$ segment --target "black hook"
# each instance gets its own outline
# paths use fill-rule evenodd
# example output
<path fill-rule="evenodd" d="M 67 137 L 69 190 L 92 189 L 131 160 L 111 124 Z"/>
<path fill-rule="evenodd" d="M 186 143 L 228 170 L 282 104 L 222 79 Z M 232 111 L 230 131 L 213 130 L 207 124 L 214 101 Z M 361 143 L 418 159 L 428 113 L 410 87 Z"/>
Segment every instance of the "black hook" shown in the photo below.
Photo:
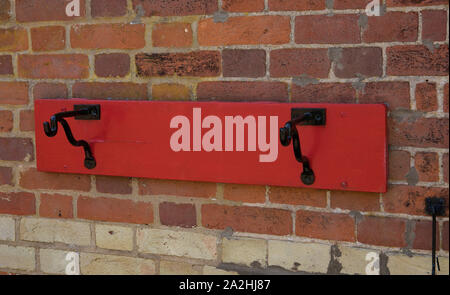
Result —
<path fill-rule="evenodd" d="M 296 125 L 301 125 L 315 125 L 314 126 L 325 125 L 326 121 L 326 109 L 293 109 L 291 116 L 291 121 L 287 122 L 283 128 L 280 128 L 280 141 L 283 146 L 289 146 L 292 140 L 293 146 L 294 154 L 297 161 L 303 164 L 303 170 L 301 174 L 301 179 L 304 184 L 308 185 L 312 185 L 315 181 L 315 175 L 313 170 L 311 169 L 309 159 L 305 156 L 302 155 L 300 139 Z"/>
<path fill-rule="evenodd" d="M 60 122 L 65 132 L 67 138 L 70 144 L 77 147 L 83 147 L 85 154 L 84 166 L 88 169 L 92 169 L 96 167 L 96 161 L 93 155 L 89 145 L 86 141 L 82 140 L 76 140 L 73 135 L 69 125 L 64 118 L 73 117 L 77 120 L 100 120 L 100 105 L 75 105 L 73 111 L 63 112 L 58 113 L 50 117 L 50 122 L 44 122 L 43 125 L 45 134 L 49 137 L 53 137 L 57 134 L 58 128 L 58 122 Z"/>

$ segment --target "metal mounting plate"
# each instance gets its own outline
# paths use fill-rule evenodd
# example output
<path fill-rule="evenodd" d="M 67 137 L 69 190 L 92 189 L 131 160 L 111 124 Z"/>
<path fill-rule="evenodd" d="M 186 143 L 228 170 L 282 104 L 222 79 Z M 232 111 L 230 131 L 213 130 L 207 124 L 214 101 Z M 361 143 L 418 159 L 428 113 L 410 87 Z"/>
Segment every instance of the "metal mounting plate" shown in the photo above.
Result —
<path fill-rule="evenodd" d="M 304 116 L 305 113 L 312 113 L 313 117 L 313 119 L 300 122 L 298 125 L 303 126 L 322 126 L 326 125 L 326 109 L 324 108 L 293 108 L 291 111 L 291 120 Z"/>
<path fill-rule="evenodd" d="M 90 105 L 85 104 L 81 105 L 74 105 L 74 110 L 77 111 L 81 109 L 84 109 L 88 108 L 90 112 L 90 114 L 86 115 L 79 115 L 75 116 L 75 120 L 100 120 L 100 112 L 101 108 L 100 105 L 96 104 L 97 105 Z"/>

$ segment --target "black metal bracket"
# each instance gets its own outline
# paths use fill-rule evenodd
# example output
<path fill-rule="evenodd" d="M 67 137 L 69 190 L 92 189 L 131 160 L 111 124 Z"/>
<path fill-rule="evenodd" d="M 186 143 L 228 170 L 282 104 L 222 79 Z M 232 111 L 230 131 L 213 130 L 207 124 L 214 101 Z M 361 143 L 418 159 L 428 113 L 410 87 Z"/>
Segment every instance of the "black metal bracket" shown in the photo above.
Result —
<path fill-rule="evenodd" d="M 315 181 L 315 175 L 310 165 L 308 157 L 302 155 L 301 148 L 300 139 L 297 128 L 297 125 L 304 126 L 322 126 L 326 125 L 326 109 L 320 108 L 297 108 L 291 110 L 291 120 L 285 124 L 284 128 L 280 128 L 280 141 L 283 146 L 289 146 L 290 142 L 293 141 L 293 148 L 295 157 L 298 162 L 302 163 L 303 167 L 303 170 L 300 177 L 302 182 L 307 185 L 312 185 Z"/>
<path fill-rule="evenodd" d="M 85 154 L 84 166 L 88 169 L 94 169 L 96 166 L 96 161 L 92 153 L 91 149 L 89 145 L 86 141 L 82 140 L 76 140 L 73 136 L 72 132 L 68 123 L 64 118 L 73 117 L 77 120 L 100 120 L 100 105 L 74 105 L 74 111 L 61 112 L 54 115 L 50 118 L 50 122 L 44 122 L 43 125 L 45 134 L 49 137 L 53 137 L 57 134 L 58 128 L 58 121 L 63 126 L 66 136 L 70 144 L 77 147 L 83 147 Z"/>
<path fill-rule="evenodd" d="M 440 270 L 439 260 L 436 256 L 436 216 L 444 216 L 446 207 L 445 200 L 444 198 L 433 197 L 425 198 L 425 212 L 432 216 L 432 275 L 435 275 L 436 271 L 436 262 L 439 272 Z"/>

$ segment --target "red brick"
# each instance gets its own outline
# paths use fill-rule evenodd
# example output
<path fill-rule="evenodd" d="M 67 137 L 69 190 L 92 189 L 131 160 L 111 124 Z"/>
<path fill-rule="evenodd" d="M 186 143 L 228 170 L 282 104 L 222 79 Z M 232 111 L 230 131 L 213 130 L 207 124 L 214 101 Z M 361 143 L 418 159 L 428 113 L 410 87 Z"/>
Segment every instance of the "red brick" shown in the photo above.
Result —
<path fill-rule="evenodd" d="M 145 25 L 141 24 L 90 24 L 88 25 L 74 25 L 71 29 L 71 44 L 72 48 L 93 49 L 137 49 L 145 47 Z"/>
<path fill-rule="evenodd" d="M 334 0 L 334 9 L 338 10 L 347 9 L 365 9 L 369 3 L 373 1 L 374 0 Z"/>
<path fill-rule="evenodd" d="M 357 226 L 357 238 L 358 242 L 370 245 L 386 246 L 391 247 L 406 247 L 407 245 L 405 240 L 406 220 L 398 218 L 379 217 L 371 216 L 364 216 Z"/>
<path fill-rule="evenodd" d="M 130 59 L 129 55 L 120 53 L 112 53 L 110 54 L 100 54 L 95 56 L 95 74 L 99 77 L 124 77 L 129 74 L 130 70 Z"/>
<path fill-rule="evenodd" d="M 73 90 L 72 96 L 75 98 L 102 99 L 112 98 L 113 99 L 147 99 L 147 87 L 145 83 L 139 84 L 128 82 L 92 82 L 94 83 L 86 82 L 80 82 L 73 85 Z"/>
<path fill-rule="evenodd" d="M 292 234 L 292 221 L 291 212 L 286 210 L 267 208 L 236 206 L 228 206 L 213 204 L 206 204 L 202 206 L 202 223 L 206 228 L 217 229 L 224 229 L 230 226 L 234 231 L 241 232 L 246 232 L 262 234 L 278 235 L 280 236 Z"/>
<path fill-rule="evenodd" d="M 207 198 L 211 198 L 216 196 L 216 183 L 193 182 L 183 181 L 162 180 L 144 179 L 139 179 L 139 194 L 144 195 L 160 195 L 179 196 L 184 197 Z"/>
<path fill-rule="evenodd" d="M 197 93 L 198 100 L 237 101 L 276 101 L 287 102 L 288 98 L 287 84 L 282 82 L 274 82 L 252 81 L 247 82 L 241 81 L 218 81 L 216 82 L 212 81 L 210 82 L 202 82 L 198 84 Z"/>
<path fill-rule="evenodd" d="M 318 10 L 322 10 L 326 8 L 325 5 L 325 1 L 315 1 L 295 0 L 269 0 L 269 9 L 273 11 L 297 11 Z"/>
<path fill-rule="evenodd" d="M 406 176 L 410 170 L 410 164 L 411 156 L 409 152 L 407 151 L 390 151 L 389 154 L 389 178 L 390 180 L 401 181 L 405 181 L 406 177 Z"/>
<path fill-rule="evenodd" d="M 193 34 L 192 29 L 190 23 L 162 23 L 160 24 L 154 24 L 152 31 L 152 41 L 154 47 L 176 47 L 174 48 L 190 47 L 192 46 L 193 38 Z"/>
<path fill-rule="evenodd" d="M 360 91 L 359 96 L 359 103 L 383 103 L 387 105 L 390 110 L 406 109 L 410 109 L 410 87 L 409 82 L 371 82 L 365 84 L 363 90 Z"/>
<path fill-rule="evenodd" d="M 42 27 L 31 28 L 32 47 L 34 51 L 50 51 L 61 50 L 65 48 L 65 28 L 62 26 L 48 26 Z"/>
<path fill-rule="evenodd" d="M 388 118 L 389 136 L 389 143 L 396 146 L 430 147 L 443 148 L 448 148 L 449 142 L 448 131 L 449 133 L 449 120 L 447 119 L 415 117 L 414 113 L 395 115 L 392 117 Z"/>
<path fill-rule="evenodd" d="M 138 75 L 142 77 L 163 76 L 171 76 L 175 75 L 180 76 L 212 77 L 220 75 L 221 69 L 221 61 L 220 52 L 216 51 L 194 51 L 196 52 L 184 53 L 163 53 L 147 54 L 143 53 L 136 55 L 136 63 Z"/>
<path fill-rule="evenodd" d="M 419 175 L 419 181 L 430 182 L 439 182 L 439 157 L 437 153 L 418 152 L 415 157 L 415 167 Z"/>
<path fill-rule="evenodd" d="M 329 59 L 327 49 L 282 49 L 271 51 L 270 56 L 270 73 L 272 77 L 288 77 L 306 75 L 317 78 L 327 78 L 331 67 L 331 62 Z"/>
<path fill-rule="evenodd" d="M 196 210 L 194 204 L 177 204 L 168 202 L 164 202 L 159 204 L 159 212 L 160 220 L 161 224 L 168 226 L 178 226 L 182 227 L 187 228 L 195 227 L 197 225 L 196 216 Z"/>
<path fill-rule="evenodd" d="M 264 0 L 222 0 L 222 7 L 225 11 L 234 12 L 256 12 L 263 11 L 265 7 L 265 5 Z"/>
<path fill-rule="evenodd" d="M 18 62 L 19 76 L 23 78 L 42 79 L 48 78 L 49 79 L 75 79 L 88 78 L 89 74 L 89 61 L 87 56 L 82 54 L 53 54 L 49 55 L 19 55 Z"/>
<path fill-rule="evenodd" d="M 22 28 L 0 28 L 0 52 L 5 51 L 23 51 L 28 49 L 28 35 L 26 29 Z"/>
<path fill-rule="evenodd" d="M 0 75 L 13 75 L 14 73 L 13 67 L 12 64 L 12 56 L 10 55 L 0 55 Z"/>
<path fill-rule="evenodd" d="M 448 4 L 448 0 L 418 0 L 420 1 L 414 0 L 387 0 L 386 5 L 388 7 L 396 7 L 417 6 L 428 6 L 437 5 Z"/>
<path fill-rule="evenodd" d="M 355 211 L 380 211 L 380 194 L 376 193 L 359 192 L 341 191 L 331 191 L 331 208 L 337 208 Z"/>
<path fill-rule="evenodd" d="M 34 131 L 34 124 L 35 126 L 34 117 L 34 111 L 32 110 L 24 110 L 20 111 L 20 130 L 23 131 Z"/>
<path fill-rule="evenodd" d="M 449 68 L 448 57 L 448 45 L 440 45 L 438 48 L 434 48 L 431 52 L 427 47 L 420 45 L 406 45 L 402 46 L 395 46 L 387 48 L 387 75 L 398 76 L 444 76 L 448 75 Z"/>
<path fill-rule="evenodd" d="M 392 185 L 388 188 L 388 192 L 383 195 L 383 203 L 385 211 L 391 213 L 398 213 L 424 216 L 428 214 L 425 211 L 425 199 L 428 197 L 442 197 L 446 199 L 448 205 L 448 196 L 449 192 L 447 188 L 420 187 L 416 186 L 396 185 Z M 448 207 L 447 209 L 447 217 L 448 215 Z"/>
<path fill-rule="evenodd" d="M 41 194 L 40 199 L 39 215 L 42 217 L 55 218 L 73 218 L 73 208 L 72 197 L 64 195 L 56 194 Z"/>
<path fill-rule="evenodd" d="M 179 84 L 169 83 L 164 83 L 162 84 L 152 85 L 152 99 L 155 100 L 189 100 L 191 96 L 191 90 L 187 86 Z"/>
<path fill-rule="evenodd" d="M 381 16 L 373 17 L 369 17 L 367 25 L 363 30 L 363 41 L 368 43 L 379 42 L 410 42 L 418 40 L 418 12 L 412 12 L 407 13 L 401 12 L 389 12 Z"/>
<path fill-rule="evenodd" d="M 212 19 L 206 19 L 199 22 L 198 29 L 198 41 L 201 46 L 245 45 L 272 44 L 285 44 L 290 42 L 290 18 L 287 16 L 264 15 L 266 16 L 249 16 L 228 18 L 227 22 L 216 22 Z"/>
<path fill-rule="evenodd" d="M 10 0 L 0 0 L 0 22 L 2 22 L 7 21 L 10 17 Z"/>
<path fill-rule="evenodd" d="M 28 83 L 24 82 L 0 82 L 0 104 L 13 105 L 23 105 L 28 104 Z"/>
<path fill-rule="evenodd" d="M 20 186 L 24 188 L 33 190 L 37 189 L 58 190 L 90 191 L 91 187 L 91 180 L 89 175 L 62 174 L 54 173 L 40 172 L 33 168 L 28 168 L 30 169 L 20 172 Z"/>
<path fill-rule="evenodd" d="M 120 194 L 124 195 L 129 194 L 131 194 L 132 190 L 131 183 L 131 178 L 127 177 L 120 177 L 100 176 L 96 176 L 96 187 L 97 191 L 103 193 Z"/>
<path fill-rule="evenodd" d="M 68 98 L 68 92 L 67 87 L 65 84 L 59 83 L 39 83 L 35 85 L 33 89 L 33 93 L 34 99 L 55 99 Z"/>
<path fill-rule="evenodd" d="M 442 230 L 442 249 L 443 249 L 448 252 L 449 250 L 449 221 L 445 221 L 447 222 L 444 222 Z"/>
<path fill-rule="evenodd" d="M 442 167 L 443 171 L 443 178 L 446 183 L 450 182 L 449 181 L 449 154 L 447 153 L 443 155 L 443 163 Z"/>
<path fill-rule="evenodd" d="M 419 111 L 423 111 L 427 112 L 432 111 L 436 111 L 438 107 L 437 94 L 436 84 L 434 83 L 421 83 L 416 85 L 416 91 L 415 95 L 416 99 L 416 106 Z"/>
<path fill-rule="evenodd" d="M 34 215 L 36 212 L 35 198 L 34 194 L 30 193 L 22 192 L 16 192 L 6 193 L 0 192 L 0 214 L 26 215 Z"/>
<path fill-rule="evenodd" d="M 341 214 L 318 212 L 299 210 L 296 215 L 296 235 L 303 237 L 314 238 L 328 240 L 332 240 L 347 241 L 351 242 L 355 241 L 355 222 L 354 218 L 346 214 Z"/>
<path fill-rule="evenodd" d="M 77 201 L 77 217 L 83 219 L 114 222 L 132 223 L 139 224 L 152 224 L 154 219 L 153 214 L 153 207 L 151 203 L 139 202 L 135 202 L 131 200 L 118 199 L 98 197 L 94 198 L 84 196 L 80 196 Z"/>
<path fill-rule="evenodd" d="M 127 12 L 127 0 L 91 0 L 91 15 L 94 17 L 113 17 L 124 16 Z"/>
<path fill-rule="evenodd" d="M 10 111 L 4 111 L 0 110 L 0 133 L 13 131 L 12 130 L 13 128 L 13 113 Z"/>
<path fill-rule="evenodd" d="M 85 0 L 80 0 L 80 17 L 74 16 L 67 16 L 66 11 L 66 7 L 69 2 L 68 0 L 16 0 L 15 3 L 16 19 L 20 22 L 27 22 L 50 21 L 70 21 L 77 20 L 85 17 Z"/>
<path fill-rule="evenodd" d="M 297 85 L 294 79 L 294 83 L 292 86 L 292 101 L 295 102 L 323 103 L 356 103 L 356 91 L 352 84 L 348 83 L 327 83 L 311 84 L 303 86 Z"/>
<path fill-rule="evenodd" d="M 358 23 L 358 15 L 354 14 L 350 15 L 340 14 L 335 14 L 333 15 L 311 15 L 297 16 L 295 20 L 295 42 L 301 44 L 320 44 L 361 43 L 360 30 Z"/>
<path fill-rule="evenodd" d="M 383 61 L 381 48 L 373 47 L 363 47 L 359 48 L 343 48 L 340 57 L 336 62 L 337 63 L 334 70 L 336 76 L 340 78 L 355 78 L 360 76 L 369 77 L 378 77 L 382 76 L 383 72 L 382 67 Z"/>
<path fill-rule="evenodd" d="M 8 137 L 6 138 L 0 138 L 0 146 L 2 147 L 0 150 L 0 160 L 13 161 L 25 161 L 29 162 L 34 160 L 34 146 L 31 138 L 16 138 Z"/>
<path fill-rule="evenodd" d="M 11 167 L 0 167 L 0 186 L 3 185 L 11 185 L 13 184 L 12 179 L 13 181 L 13 171 Z"/>
<path fill-rule="evenodd" d="M 414 240 L 411 248 L 417 249 L 424 250 L 432 250 L 432 221 L 415 220 Z M 436 224 L 436 249 L 439 250 L 440 248 L 440 243 L 439 224 Z"/>
<path fill-rule="evenodd" d="M 266 52 L 263 50 L 253 49 L 255 50 L 240 50 L 226 49 L 222 51 L 223 71 L 223 76 L 226 77 L 251 77 L 249 78 L 264 77 L 266 74 Z"/>
<path fill-rule="evenodd" d="M 321 207 L 323 208 L 327 206 L 327 190 L 322 190 L 301 188 L 283 187 L 270 187 L 269 194 L 270 202 L 275 203 L 295 205 L 309 206 L 314 207 Z"/>
<path fill-rule="evenodd" d="M 422 12 L 422 23 L 423 21 L 422 30 L 422 40 L 439 41 L 445 41 L 447 33 L 447 12 L 444 10 L 426 10 Z"/>
<path fill-rule="evenodd" d="M 175 16 L 198 15 L 203 15 L 212 14 L 218 10 L 218 2 L 215 0 L 180 0 L 176 1 L 158 0 L 133 0 L 133 7 L 136 12 L 138 4 L 144 9 L 146 17 L 155 16 Z"/>
<path fill-rule="evenodd" d="M 240 202 L 253 203 L 264 203 L 265 201 L 266 187 L 259 185 L 253 185 L 231 184 L 224 184 L 224 199 Z"/>
<path fill-rule="evenodd" d="M 444 100 L 443 104 L 443 108 L 444 112 L 449 112 L 449 83 L 446 83 L 444 87 L 444 95 L 443 100 Z"/>

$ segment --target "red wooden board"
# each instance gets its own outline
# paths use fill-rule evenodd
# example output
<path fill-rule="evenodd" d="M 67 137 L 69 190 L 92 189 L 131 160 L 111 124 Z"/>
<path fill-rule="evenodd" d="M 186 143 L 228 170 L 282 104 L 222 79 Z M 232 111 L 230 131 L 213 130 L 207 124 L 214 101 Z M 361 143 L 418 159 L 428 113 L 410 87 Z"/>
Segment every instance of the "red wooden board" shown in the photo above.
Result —
<path fill-rule="evenodd" d="M 387 185 L 386 109 L 384 105 L 340 104 L 233 103 L 217 102 L 165 102 L 143 101 L 117 101 L 72 99 L 68 100 L 35 100 L 35 107 L 37 169 L 42 171 L 136 177 L 198 181 L 267 185 L 375 192 L 385 192 Z M 291 119 L 291 108 L 326 108 L 327 118 L 326 126 L 298 126 L 303 154 L 309 158 L 316 177 L 315 183 L 309 187 L 300 181 L 301 165 L 295 159 L 292 146 L 284 147 L 279 142 L 279 128 Z M 59 124 L 58 133 L 53 139 L 46 136 L 42 126 L 54 113 L 73 110 L 74 104 L 101 104 L 101 121 L 88 121 L 67 118 L 76 139 L 84 139 L 89 143 L 97 162 L 96 168 L 89 170 L 83 166 L 84 154 L 83 149 L 71 146 L 65 136 L 63 128 Z M 236 151 L 236 131 L 233 135 L 234 145 L 226 135 L 226 116 L 254 116 L 248 120 L 255 122 L 256 138 L 247 139 L 249 132 L 245 131 L 244 151 Z M 174 151 L 170 140 L 179 129 L 170 126 L 181 127 L 171 120 L 175 117 L 190 124 L 186 129 L 190 142 L 183 146 L 191 151 Z M 216 150 L 204 151 L 211 147 L 193 138 L 203 138 L 206 143 L 211 142 L 204 137 L 212 128 L 200 128 L 202 123 L 209 127 L 208 121 L 216 121 Z M 258 143 L 266 134 L 266 145 Z M 218 138 L 222 133 L 222 145 Z M 272 141 L 270 135 L 272 129 Z"/>

